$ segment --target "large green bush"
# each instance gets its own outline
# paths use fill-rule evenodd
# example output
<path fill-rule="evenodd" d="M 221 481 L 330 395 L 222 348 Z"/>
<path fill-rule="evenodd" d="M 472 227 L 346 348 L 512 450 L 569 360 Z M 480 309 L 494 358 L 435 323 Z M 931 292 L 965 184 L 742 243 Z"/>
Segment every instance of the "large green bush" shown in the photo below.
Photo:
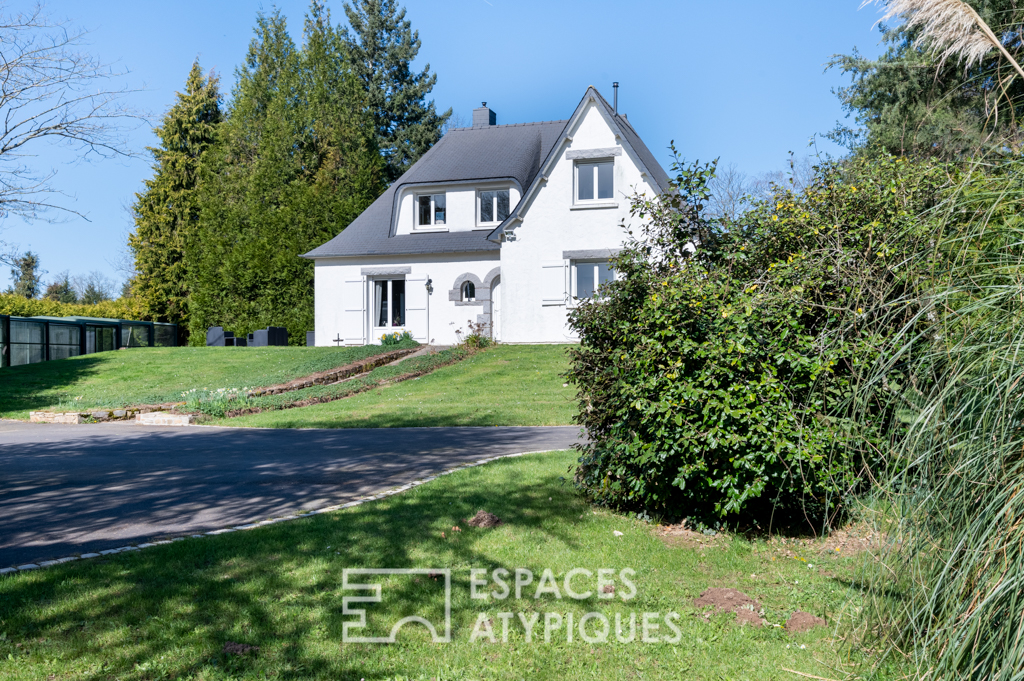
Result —
<path fill-rule="evenodd" d="M 885 390 L 856 391 L 862 368 L 871 362 L 894 321 L 879 322 L 873 310 L 917 287 L 918 270 L 903 266 L 902 254 L 927 235 L 927 224 L 916 217 L 935 203 L 950 180 L 946 167 L 885 160 L 818 167 L 812 185 L 799 195 L 781 187 L 732 225 L 703 217 L 711 166 L 676 167 L 678 192 L 655 198 L 635 196 L 632 212 L 645 226 L 614 262 L 620 276 L 595 300 L 581 303 L 570 316 L 582 343 L 572 354 L 570 376 L 581 392 L 579 422 L 591 433 L 576 473 L 576 483 L 596 500 L 620 508 L 711 524 L 721 522 L 818 524 L 833 519 L 876 461 L 892 416 Z M 858 424 L 851 416 L 866 401 L 872 417 Z"/>

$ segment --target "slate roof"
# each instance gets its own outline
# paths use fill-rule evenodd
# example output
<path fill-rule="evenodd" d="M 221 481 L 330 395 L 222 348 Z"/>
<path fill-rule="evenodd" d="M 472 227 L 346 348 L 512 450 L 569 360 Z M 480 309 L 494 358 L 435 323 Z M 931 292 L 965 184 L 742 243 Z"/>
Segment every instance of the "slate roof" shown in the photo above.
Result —
<path fill-rule="evenodd" d="M 419 160 L 338 236 L 303 256 L 310 258 L 370 255 L 428 254 L 455 252 L 491 251 L 500 249 L 500 244 L 487 240 L 487 231 L 443 232 L 399 235 L 393 234 L 393 211 L 398 209 L 395 203 L 396 194 L 405 186 L 426 183 L 450 183 L 504 179 L 516 180 L 522 191 L 532 183 L 542 163 L 558 140 L 567 120 L 558 121 L 455 129 L 449 131 Z"/>
<path fill-rule="evenodd" d="M 536 182 L 541 168 L 551 160 L 553 150 L 570 120 L 451 129 L 420 159 L 344 230 L 335 238 L 303 256 L 309 258 L 386 255 L 435 254 L 500 250 L 500 241 L 496 238 L 509 220 L 493 231 L 435 232 L 395 235 L 393 213 L 397 210 L 396 197 L 404 186 L 508 179 L 516 181 L 525 195 Z M 592 86 L 583 99 L 595 94 L 646 168 L 652 181 L 665 192 L 668 188 L 668 176 L 625 118 L 615 114 L 604 98 Z M 514 210 L 509 221 L 517 214 Z"/>

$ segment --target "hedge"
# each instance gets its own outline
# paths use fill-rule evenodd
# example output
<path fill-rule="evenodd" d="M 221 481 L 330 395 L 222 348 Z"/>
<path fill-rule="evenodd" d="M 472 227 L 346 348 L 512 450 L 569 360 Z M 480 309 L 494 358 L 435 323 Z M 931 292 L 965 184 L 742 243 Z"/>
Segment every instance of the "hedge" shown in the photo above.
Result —
<path fill-rule="evenodd" d="M 0 294 L 0 314 L 25 317 L 38 316 L 51 316 L 58 317 L 73 316 L 138 320 L 142 320 L 143 310 L 138 301 L 128 298 L 123 298 L 91 305 L 62 303 L 56 301 L 41 299 L 28 299 L 14 294 Z"/>

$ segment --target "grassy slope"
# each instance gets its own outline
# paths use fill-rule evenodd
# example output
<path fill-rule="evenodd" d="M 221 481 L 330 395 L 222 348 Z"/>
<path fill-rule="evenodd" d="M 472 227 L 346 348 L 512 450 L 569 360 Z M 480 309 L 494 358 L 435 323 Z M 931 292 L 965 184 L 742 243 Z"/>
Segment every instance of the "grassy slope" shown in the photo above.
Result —
<path fill-rule="evenodd" d="M 563 387 L 564 380 L 561 375 L 568 367 L 565 346 L 538 345 L 534 346 L 501 345 L 486 350 L 468 359 L 420 378 L 377 389 L 335 402 L 223 420 L 221 425 L 291 428 L 454 426 L 535 425 L 570 425 L 575 408 L 574 390 Z"/>
<path fill-rule="evenodd" d="M 379 345 L 353 348 L 270 347 L 266 348 L 146 348 L 100 353 L 75 358 L 0 369 L 0 417 L 28 419 L 28 411 L 58 407 L 74 408 L 109 407 L 179 400 L 181 391 L 193 388 L 237 388 L 269 385 L 333 368 L 384 351 Z M 72 400 L 79 395 L 83 399 L 77 402 Z"/>
<path fill-rule="evenodd" d="M 0 578 L 0 678 L 10 681 L 46 678 L 193 679 L 479 679 L 483 678 L 576 679 L 792 679 L 786 668 L 826 678 L 845 678 L 858 670 L 823 629 L 792 636 L 777 628 L 754 629 L 736 625 L 731 614 L 702 619 L 692 608 L 692 599 L 709 586 L 736 587 L 762 600 L 768 621 L 781 622 L 797 608 L 836 620 L 850 593 L 848 586 L 856 557 L 813 556 L 814 569 L 765 546 L 735 538 L 703 550 L 668 547 L 643 523 L 587 506 L 560 481 L 574 455 L 565 452 L 504 460 L 446 476 L 401 495 L 351 509 L 249 531 L 196 540 Z M 453 572 L 453 643 L 433 644 L 418 625 L 405 627 L 394 645 L 342 644 L 342 597 L 358 593 L 341 589 L 343 567 L 451 568 Z M 478 612 L 573 612 L 577 621 L 585 611 L 624 612 L 679 611 L 682 638 L 679 645 L 612 642 L 594 645 L 555 634 L 550 643 L 526 643 L 522 626 L 512 621 L 508 643 L 468 642 Z M 551 569 L 560 582 L 571 568 L 635 568 L 638 593 L 633 601 L 533 599 L 529 588 L 520 600 L 486 602 L 469 599 L 469 568 Z M 413 611 L 441 612 L 440 584 L 429 579 L 385 578 L 385 602 L 368 607 L 371 635 L 380 633 L 381 613 L 394 620 Z M 482 508 L 498 514 L 507 524 L 491 530 L 471 529 L 461 520 Z M 220 652 L 227 641 L 260 646 L 257 654 L 237 658 Z"/>

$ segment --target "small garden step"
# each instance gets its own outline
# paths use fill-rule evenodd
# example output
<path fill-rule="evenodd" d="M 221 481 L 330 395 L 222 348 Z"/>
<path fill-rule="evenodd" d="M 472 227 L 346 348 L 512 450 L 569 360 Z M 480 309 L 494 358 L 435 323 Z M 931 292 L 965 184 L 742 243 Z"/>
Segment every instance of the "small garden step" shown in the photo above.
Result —
<path fill-rule="evenodd" d="M 169 403 L 162 405 L 148 405 L 111 410 L 95 409 L 88 411 L 70 411 L 64 412 L 42 411 L 33 411 L 29 413 L 31 423 L 77 424 L 136 419 L 140 415 L 152 413 L 160 413 L 180 405 Z"/>

